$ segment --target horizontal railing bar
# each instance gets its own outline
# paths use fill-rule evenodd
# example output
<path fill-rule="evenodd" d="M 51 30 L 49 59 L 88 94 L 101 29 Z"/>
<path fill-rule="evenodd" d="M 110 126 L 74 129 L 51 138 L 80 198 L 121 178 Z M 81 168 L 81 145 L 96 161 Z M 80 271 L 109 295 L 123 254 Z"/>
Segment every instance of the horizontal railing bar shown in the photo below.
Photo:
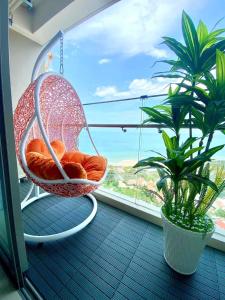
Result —
<path fill-rule="evenodd" d="M 154 128 L 159 129 L 164 128 L 168 128 L 168 126 L 155 124 L 154 123 L 152 124 L 145 124 L 147 125 L 139 124 L 88 124 L 88 127 L 97 128 L 122 128 L 120 129 L 127 128 Z M 187 126 L 182 126 L 181 128 L 186 129 L 190 128 Z M 196 129 L 196 127 L 194 126 L 191 128 Z"/>
<path fill-rule="evenodd" d="M 145 95 L 137 97 L 129 98 L 120 99 L 110 100 L 94 102 L 92 102 L 81 104 L 84 106 L 94 105 L 103 104 L 111 103 L 116 102 L 130 101 L 135 100 L 145 100 L 149 98 L 153 98 L 167 96 L 167 94 L 154 94 L 152 95 Z"/>
<path fill-rule="evenodd" d="M 88 127 L 97 128 L 128 128 L 154 128 L 158 129 L 163 128 L 167 128 L 166 126 L 155 124 L 149 124 L 145 125 L 141 124 L 88 124 Z"/>

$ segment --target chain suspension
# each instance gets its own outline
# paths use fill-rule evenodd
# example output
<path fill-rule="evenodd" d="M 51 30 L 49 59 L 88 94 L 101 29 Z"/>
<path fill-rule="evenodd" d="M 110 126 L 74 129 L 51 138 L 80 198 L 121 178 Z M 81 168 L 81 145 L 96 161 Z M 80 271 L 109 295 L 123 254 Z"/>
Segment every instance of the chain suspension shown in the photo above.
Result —
<path fill-rule="evenodd" d="M 63 48 L 63 33 L 60 37 L 60 74 L 63 75 L 64 73 L 64 63 Z"/>

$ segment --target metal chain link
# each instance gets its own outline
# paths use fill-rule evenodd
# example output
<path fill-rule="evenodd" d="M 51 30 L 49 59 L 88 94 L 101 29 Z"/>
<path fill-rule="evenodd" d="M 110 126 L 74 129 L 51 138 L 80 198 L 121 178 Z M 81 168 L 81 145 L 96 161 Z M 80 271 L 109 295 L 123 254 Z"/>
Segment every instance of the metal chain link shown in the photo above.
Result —
<path fill-rule="evenodd" d="M 63 49 L 63 35 L 61 35 L 60 40 L 60 74 L 63 75 L 64 73 L 64 64 Z"/>

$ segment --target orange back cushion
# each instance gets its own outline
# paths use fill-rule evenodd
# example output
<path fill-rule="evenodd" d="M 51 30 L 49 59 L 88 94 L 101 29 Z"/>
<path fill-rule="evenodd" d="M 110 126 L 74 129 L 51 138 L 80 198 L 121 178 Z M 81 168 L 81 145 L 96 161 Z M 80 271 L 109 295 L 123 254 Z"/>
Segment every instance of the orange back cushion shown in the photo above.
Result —
<path fill-rule="evenodd" d="M 27 146 L 26 150 L 26 154 L 30 152 L 34 152 L 39 153 L 41 154 L 49 157 L 49 153 L 47 147 L 42 139 L 34 139 L 32 140 L 31 140 Z"/>
<path fill-rule="evenodd" d="M 61 160 L 65 153 L 65 146 L 63 142 L 59 140 L 55 140 L 51 142 L 51 145 L 55 153 L 59 160 Z"/>
<path fill-rule="evenodd" d="M 30 152 L 36 152 L 44 155 L 49 158 L 52 158 L 50 153 L 49 152 L 47 147 L 42 139 L 34 139 L 27 145 L 26 154 Z M 59 160 L 62 158 L 65 152 L 65 147 L 63 143 L 59 140 L 55 140 L 51 142 L 51 144 L 52 148 Z"/>
<path fill-rule="evenodd" d="M 66 152 L 62 158 L 63 163 L 64 162 L 68 162 L 79 163 L 82 165 L 83 165 L 85 161 L 89 156 L 90 158 L 90 156 L 78 151 L 74 151 L 70 152 Z"/>

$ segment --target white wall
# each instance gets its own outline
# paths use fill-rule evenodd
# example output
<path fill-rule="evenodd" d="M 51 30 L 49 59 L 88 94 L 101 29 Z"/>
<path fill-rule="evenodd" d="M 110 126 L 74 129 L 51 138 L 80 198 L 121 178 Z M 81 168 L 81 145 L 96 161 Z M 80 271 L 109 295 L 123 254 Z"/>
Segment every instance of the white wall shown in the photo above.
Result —
<path fill-rule="evenodd" d="M 9 41 L 10 63 L 11 90 L 12 93 L 13 109 L 15 109 L 19 99 L 30 82 L 31 78 L 32 70 L 37 57 L 41 49 L 40 45 L 30 40 L 16 32 L 10 29 L 9 34 Z"/>

